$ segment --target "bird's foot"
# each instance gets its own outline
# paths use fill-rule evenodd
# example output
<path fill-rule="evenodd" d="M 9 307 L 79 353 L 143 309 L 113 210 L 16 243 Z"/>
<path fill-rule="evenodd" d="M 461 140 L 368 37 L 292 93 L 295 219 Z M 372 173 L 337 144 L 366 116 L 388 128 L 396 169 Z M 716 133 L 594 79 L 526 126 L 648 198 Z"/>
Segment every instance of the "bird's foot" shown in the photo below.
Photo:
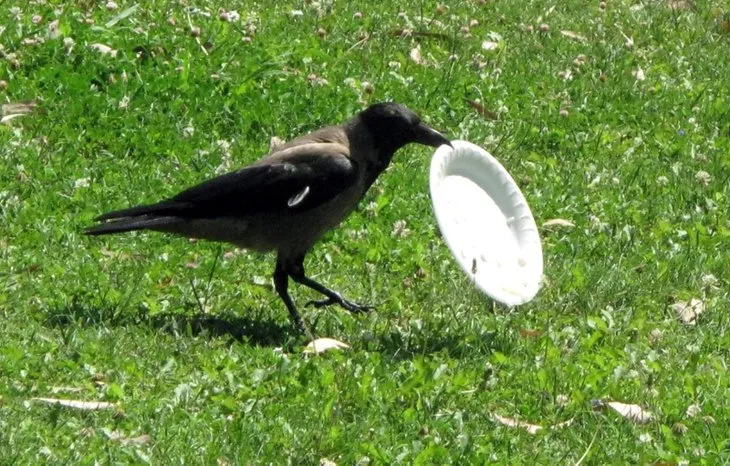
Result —
<path fill-rule="evenodd" d="M 335 296 L 320 300 L 313 300 L 308 302 L 306 306 L 312 306 L 319 308 L 335 304 L 339 305 L 352 313 L 366 313 L 376 308 L 373 306 L 358 304 L 345 299 L 337 293 Z"/>

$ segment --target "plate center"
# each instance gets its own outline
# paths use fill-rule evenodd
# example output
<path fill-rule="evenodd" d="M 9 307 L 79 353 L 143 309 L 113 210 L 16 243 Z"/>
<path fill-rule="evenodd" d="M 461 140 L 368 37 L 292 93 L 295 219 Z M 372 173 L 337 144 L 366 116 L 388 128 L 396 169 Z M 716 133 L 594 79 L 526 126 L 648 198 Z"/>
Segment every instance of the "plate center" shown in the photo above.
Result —
<path fill-rule="evenodd" d="M 440 186 L 440 195 L 446 217 L 444 225 L 448 231 L 444 232 L 454 247 L 463 264 L 471 264 L 471 273 L 479 283 L 483 280 L 501 284 L 505 291 L 513 291 L 517 293 L 521 285 L 518 275 L 525 261 L 521 256 L 520 245 L 504 213 L 484 189 L 467 177 L 451 174 L 443 179 Z"/>

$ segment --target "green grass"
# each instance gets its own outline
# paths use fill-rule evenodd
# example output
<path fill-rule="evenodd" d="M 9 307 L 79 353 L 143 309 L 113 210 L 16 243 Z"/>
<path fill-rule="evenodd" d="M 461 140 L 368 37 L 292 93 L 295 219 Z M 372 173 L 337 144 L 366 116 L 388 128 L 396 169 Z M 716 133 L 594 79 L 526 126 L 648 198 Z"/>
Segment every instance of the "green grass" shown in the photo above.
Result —
<path fill-rule="evenodd" d="M 604 12 L 598 2 L 490 1 L 455 2 L 441 14 L 433 2 L 321 2 L 321 12 L 303 2 L 194 3 L 208 18 L 174 2 L 146 0 L 114 25 L 104 25 L 134 3 L 122 1 L 114 12 L 95 2 L 0 2 L 1 102 L 38 101 L 37 111 L 0 126 L 0 464 L 188 463 L 195 464 L 318 464 L 322 457 L 343 464 L 443 464 L 447 463 L 574 464 L 585 454 L 584 464 L 721 464 L 730 462 L 729 283 L 730 42 L 720 21 L 730 10 L 718 0 L 672 10 L 662 1 L 609 0 Z M 573 221 L 575 228 L 542 229 L 546 284 L 533 302 L 513 310 L 494 304 L 471 287 L 438 235 L 427 189 L 431 151 L 418 146 L 402 150 L 354 215 L 317 246 L 306 262 L 309 272 L 353 300 L 376 303 L 378 312 L 358 318 L 338 309 L 302 310 L 319 334 L 347 341 L 354 349 L 313 358 L 300 355 L 306 339 L 291 327 L 285 307 L 267 286 L 274 258 L 152 233 L 89 239 L 80 232 L 101 212 L 171 195 L 224 169 L 242 166 L 266 154 L 271 136 L 286 138 L 348 118 L 369 102 L 392 99 L 406 104 L 447 135 L 481 144 L 499 158 L 519 183 L 539 223 L 556 217 Z M 592 399 L 634 402 L 655 413 L 655 421 L 638 426 L 610 411 L 593 411 Z M 37 396 L 116 402 L 120 410 L 81 412 L 28 401 Z M 494 422 L 493 413 L 543 425 L 574 419 L 572 426 L 532 434 Z M 683 325 L 669 305 L 692 298 L 703 299 L 706 309 L 695 326 Z M 128 446 L 108 438 L 114 432 L 130 437 L 150 435 L 148 443 Z M 466 101 L 478 99 L 500 119 L 486 121 Z M 217 19 L 219 6 L 240 12 L 240 21 L 228 24 Z M 491 31 L 501 37 L 497 51 L 484 51 L 481 45 Z M 396 220 L 405 220 L 412 233 L 404 238 L 391 234 Z M 114 58 L 88 47 L 96 42 L 118 50 Z M 408 54 L 418 45 L 427 64 L 416 64 Z M 295 287 L 295 300 L 301 305 L 314 295 Z M 48 23 L 57 18 L 59 38 L 47 38 Z M 201 29 L 199 42 L 189 35 L 189 22 Z M 406 26 L 414 31 L 409 38 L 391 33 Z M 561 29 L 581 34 L 585 41 L 562 36 Z M 694 403 L 702 408 L 696 417 L 684 413 Z M 467 38 L 459 29 L 477 19 Z M 707 184 L 696 179 L 700 170 L 711 175 Z M 372 96 L 363 92 L 364 80 L 374 85 Z M 64 37 L 76 44 L 66 51 Z"/>

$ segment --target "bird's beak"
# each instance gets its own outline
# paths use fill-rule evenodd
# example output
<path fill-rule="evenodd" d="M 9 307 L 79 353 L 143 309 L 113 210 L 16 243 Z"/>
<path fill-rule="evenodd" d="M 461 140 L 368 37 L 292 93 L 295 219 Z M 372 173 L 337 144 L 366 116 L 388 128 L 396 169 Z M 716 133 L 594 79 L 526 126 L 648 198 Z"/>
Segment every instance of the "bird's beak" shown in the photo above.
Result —
<path fill-rule="evenodd" d="M 449 139 L 437 131 L 422 122 L 416 127 L 415 134 L 415 142 L 434 147 L 438 147 L 444 144 L 453 147 Z"/>

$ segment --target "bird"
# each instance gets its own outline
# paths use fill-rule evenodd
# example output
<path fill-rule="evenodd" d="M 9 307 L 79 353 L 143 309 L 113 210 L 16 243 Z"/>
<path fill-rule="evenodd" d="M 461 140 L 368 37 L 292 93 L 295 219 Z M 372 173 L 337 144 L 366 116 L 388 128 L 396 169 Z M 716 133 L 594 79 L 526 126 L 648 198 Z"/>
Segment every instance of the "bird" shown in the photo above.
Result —
<path fill-rule="evenodd" d="M 423 122 L 418 114 L 401 104 L 393 102 L 379 102 L 369 106 L 344 123 L 319 129 L 274 148 L 268 155 L 247 166 L 202 182 L 162 201 L 104 213 L 94 220 L 100 223 L 83 231 L 88 235 L 102 235 L 140 230 L 154 231 L 231 244 L 240 248 L 261 252 L 276 251 L 276 263 L 273 275 L 274 289 L 286 307 L 294 324 L 302 330 L 306 327 L 288 290 L 290 279 L 321 294 L 324 299 L 307 302 L 317 308 L 336 304 L 353 313 L 368 312 L 374 308 L 347 300 L 341 294 L 310 278 L 305 274 L 304 259 L 322 235 L 342 222 L 356 207 L 399 149 L 411 143 L 435 147 L 452 144 L 449 139 Z"/>

